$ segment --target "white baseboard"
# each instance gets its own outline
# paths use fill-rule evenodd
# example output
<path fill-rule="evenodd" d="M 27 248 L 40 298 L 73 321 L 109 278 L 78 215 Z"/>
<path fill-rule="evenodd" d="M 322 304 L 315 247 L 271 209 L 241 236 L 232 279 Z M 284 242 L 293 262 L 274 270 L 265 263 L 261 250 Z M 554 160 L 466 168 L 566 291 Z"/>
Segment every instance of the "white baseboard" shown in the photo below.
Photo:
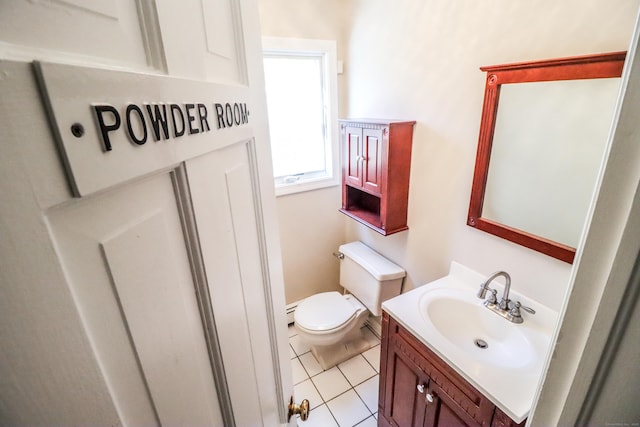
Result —
<path fill-rule="evenodd" d="M 294 312 L 298 305 L 302 300 L 299 300 L 287 305 L 286 306 L 286 312 L 288 326 L 294 323 Z"/>

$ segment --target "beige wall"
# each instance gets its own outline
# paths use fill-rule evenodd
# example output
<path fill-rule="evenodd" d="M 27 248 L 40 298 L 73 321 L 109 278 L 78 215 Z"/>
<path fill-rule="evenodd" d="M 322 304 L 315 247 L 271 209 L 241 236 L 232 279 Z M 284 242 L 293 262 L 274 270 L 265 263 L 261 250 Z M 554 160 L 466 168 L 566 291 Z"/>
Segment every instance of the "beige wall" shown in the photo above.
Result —
<path fill-rule="evenodd" d="M 408 231 L 384 237 L 335 212 L 340 202 L 338 188 L 278 198 L 287 299 L 290 303 L 337 281 L 337 264 L 333 263 L 331 272 L 322 268 L 327 249 L 344 241 L 361 240 L 404 267 L 408 273 L 405 290 L 446 275 L 452 259 L 487 275 L 497 270 L 505 270 L 512 274 L 514 288 L 558 310 L 563 306 L 572 266 L 466 226 L 466 219 L 477 143 L 485 76 L 479 66 L 628 49 L 639 1 L 579 0 L 556 1 L 544 0 L 526 3 L 503 0 L 478 1 L 420 0 L 403 0 L 390 7 L 387 0 L 312 1 L 260 0 L 263 35 L 337 39 L 338 58 L 344 61 L 345 73 L 338 78 L 341 101 L 340 117 L 374 117 L 416 120 L 412 164 Z M 300 230 L 306 227 L 316 228 L 317 233 L 307 229 L 304 242 Z"/>
<path fill-rule="evenodd" d="M 446 274 L 450 262 L 454 260 L 487 275 L 497 270 L 505 270 L 512 274 L 514 288 L 558 310 L 562 307 L 571 272 L 571 266 L 467 226 L 466 219 L 475 158 L 485 78 L 479 66 L 621 50 L 627 50 L 639 1 L 584 0 L 517 2 L 506 0 L 477 1 L 421 0 L 402 0 L 391 8 L 386 0 L 352 0 L 348 42 L 349 50 L 345 60 L 348 94 L 347 115 L 395 118 L 416 120 L 409 206 L 409 231 L 384 238 L 352 222 L 348 224 L 347 240 L 361 239 L 408 270 L 407 287 L 414 287 Z"/>
<path fill-rule="evenodd" d="M 332 255 L 344 241 L 345 216 L 337 211 L 341 204 L 341 191 L 339 186 L 277 197 L 285 287 L 286 303 L 293 303 L 316 293 L 340 289 L 338 283 L 339 263 Z M 342 58 L 344 50 L 343 40 L 344 26 L 342 1 L 338 0 L 317 1 L 313 0 L 260 0 L 262 35 L 268 36 L 336 40 L 338 59 Z M 339 117 L 343 117 L 346 92 L 343 76 L 338 75 Z"/>
<path fill-rule="evenodd" d="M 343 214 L 339 213 L 341 198 L 340 188 L 336 186 L 328 189 L 318 190 L 278 197 L 277 206 L 279 219 L 286 300 L 288 304 L 305 298 L 316 293 L 340 289 L 338 283 L 339 261 L 332 255 L 344 241 L 344 223 Z"/>

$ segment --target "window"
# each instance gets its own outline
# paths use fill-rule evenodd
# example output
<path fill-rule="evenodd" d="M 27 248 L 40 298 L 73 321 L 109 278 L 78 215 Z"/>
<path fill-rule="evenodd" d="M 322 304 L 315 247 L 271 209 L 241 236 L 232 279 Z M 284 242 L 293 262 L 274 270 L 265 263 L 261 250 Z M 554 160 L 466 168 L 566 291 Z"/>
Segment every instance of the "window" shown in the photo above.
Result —
<path fill-rule="evenodd" d="M 335 41 L 275 38 L 263 38 L 263 51 L 266 93 L 276 194 L 280 195 L 320 188 L 339 184 L 337 104 L 337 66 Z"/>

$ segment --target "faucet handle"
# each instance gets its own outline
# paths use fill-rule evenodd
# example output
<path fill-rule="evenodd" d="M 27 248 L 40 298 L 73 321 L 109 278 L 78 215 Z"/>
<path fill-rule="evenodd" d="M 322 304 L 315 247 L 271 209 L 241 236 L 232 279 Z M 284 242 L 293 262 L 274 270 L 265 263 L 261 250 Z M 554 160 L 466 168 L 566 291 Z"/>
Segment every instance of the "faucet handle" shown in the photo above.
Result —
<path fill-rule="evenodd" d="M 535 314 L 536 312 L 535 310 L 529 307 L 525 306 L 524 306 L 519 302 L 521 301 L 516 301 L 514 305 L 510 310 L 509 314 L 514 317 L 521 317 L 521 314 L 520 309 L 524 310 L 529 313 L 531 314 Z"/>
<path fill-rule="evenodd" d="M 535 314 L 536 312 L 533 308 L 526 306 L 522 305 L 519 301 L 516 301 L 515 306 L 515 307 L 520 308 L 531 314 Z"/>
<path fill-rule="evenodd" d="M 491 295 L 487 298 L 486 302 L 490 304 L 497 304 L 497 291 L 496 289 L 488 288 L 488 291 L 491 292 Z"/>

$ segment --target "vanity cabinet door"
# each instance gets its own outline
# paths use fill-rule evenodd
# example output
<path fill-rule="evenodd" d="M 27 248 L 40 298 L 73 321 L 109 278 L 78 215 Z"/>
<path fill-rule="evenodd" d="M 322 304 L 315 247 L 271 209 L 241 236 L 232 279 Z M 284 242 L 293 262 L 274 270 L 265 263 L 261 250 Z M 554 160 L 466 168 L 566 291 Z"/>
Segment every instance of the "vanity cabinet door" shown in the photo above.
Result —
<path fill-rule="evenodd" d="M 425 396 L 429 386 L 429 378 L 410 357 L 395 345 L 396 341 L 388 340 L 382 343 L 381 354 L 381 369 L 379 403 L 379 414 L 378 425 L 385 427 L 423 427 L 424 419 L 426 404 Z M 388 324 L 388 319 L 383 319 L 383 330 Z"/>
<path fill-rule="evenodd" d="M 392 374 L 386 378 L 387 391 L 384 416 L 386 423 L 380 425 L 407 427 L 422 427 L 424 423 L 424 418 L 426 402 L 425 397 L 429 379 L 420 369 L 401 353 L 392 351 L 387 361 L 387 372 Z"/>
<path fill-rule="evenodd" d="M 424 427 L 479 427 L 483 425 L 476 421 L 467 413 L 438 386 L 435 382 L 431 381 L 426 398 L 427 400 Z"/>

